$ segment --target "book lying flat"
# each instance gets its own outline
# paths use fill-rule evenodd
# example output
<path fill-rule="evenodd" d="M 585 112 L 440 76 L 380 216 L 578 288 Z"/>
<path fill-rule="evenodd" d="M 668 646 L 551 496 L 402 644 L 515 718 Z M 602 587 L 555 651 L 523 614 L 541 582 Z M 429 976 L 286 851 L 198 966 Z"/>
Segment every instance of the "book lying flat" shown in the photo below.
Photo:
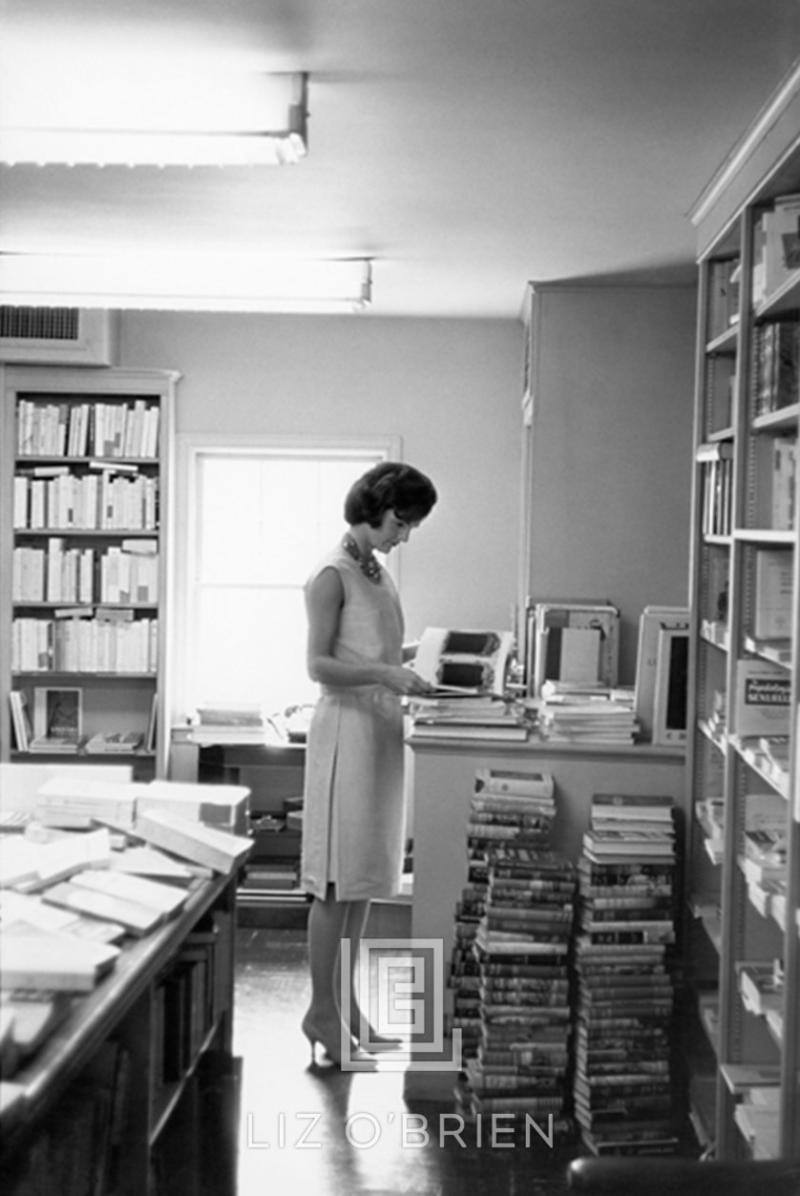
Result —
<path fill-rule="evenodd" d="M 140 936 L 151 931 L 163 921 L 164 915 L 153 907 L 88 889 L 70 882 L 63 882 L 45 891 L 44 900 L 55 905 L 95 918 L 122 925 L 129 933 Z"/>
<path fill-rule="evenodd" d="M 137 797 L 137 814 L 155 811 L 169 812 L 188 819 L 192 819 L 235 834 L 244 834 L 249 824 L 249 810 L 250 790 L 247 786 L 228 784 L 194 783 L 160 780 L 155 780 L 142 787 Z"/>
<path fill-rule="evenodd" d="M 233 834 L 175 814 L 171 812 L 151 810 L 139 814 L 134 832 L 148 843 L 196 863 L 204 865 L 222 873 L 227 873 L 246 858 L 253 846 L 253 839 Z"/>
<path fill-rule="evenodd" d="M 127 846 L 122 850 L 112 851 L 108 870 L 115 872 L 146 877 L 170 883 L 189 884 L 198 874 L 197 866 L 192 867 L 154 847 L 144 845 L 140 846 Z"/>
<path fill-rule="evenodd" d="M 476 793 L 480 793 L 538 797 L 552 797 L 554 790 L 553 776 L 549 773 L 511 769 L 501 769 L 481 768 L 476 770 L 474 788 Z"/>
<path fill-rule="evenodd" d="M 19 989 L 87 992 L 92 990 L 102 974 L 113 966 L 119 954 L 119 947 L 80 940 L 71 935 L 38 931 L 9 930 L 3 934 L 3 965 L 0 971 L 0 986 L 5 990 Z"/>
<path fill-rule="evenodd" d="M 71 1003 L 68 993 L 61 991 L 45 990 L 35 991 L 21 989 L 4 991 L 0 1000 L 0 1008 L 10 1013 L 12 1018 L 11 1035 L 14 1045 L 22 1059 L 35 1051 L 49 1036 L 60 1022 L 64 1020 L 70 1011 Z"/>
<path fill-rule="evenodd" d="M 184 906 L 186 898 L 186 890 L 142 877 L 104 870 L 87 870 L 76 874 L 72 879 L 73 884 L 91 890 L 96 893 L 143 905 L 169 917 Z"/>
<path fill-rule="evenodd" d="M 49 780 L 40 788 L 37 796 L 36 817 L 48 825 L 61 825 L 60 818 L 71 820 L 68 825 L 75 825 L 75 819 L 82 819 L 87 826 L 96 821 L 124 829 L 130 829 L 134 822 L 136 796 L 146 786 L 122 781 L 94 780 L 81 776 L 72 777 L 65 773 Z"/>

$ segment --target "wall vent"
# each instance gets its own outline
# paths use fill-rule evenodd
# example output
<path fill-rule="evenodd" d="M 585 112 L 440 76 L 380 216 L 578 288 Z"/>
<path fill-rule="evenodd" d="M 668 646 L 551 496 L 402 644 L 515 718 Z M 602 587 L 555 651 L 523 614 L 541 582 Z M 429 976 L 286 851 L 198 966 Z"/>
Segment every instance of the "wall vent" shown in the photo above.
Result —
<path fill-rule="evenodd" d="M 108 366 L 112 364 L 116 346 L 116 318 L 110 312 L 63 307 L 41 307 L 0 305 L 0 361 L 31 364 Z"/>

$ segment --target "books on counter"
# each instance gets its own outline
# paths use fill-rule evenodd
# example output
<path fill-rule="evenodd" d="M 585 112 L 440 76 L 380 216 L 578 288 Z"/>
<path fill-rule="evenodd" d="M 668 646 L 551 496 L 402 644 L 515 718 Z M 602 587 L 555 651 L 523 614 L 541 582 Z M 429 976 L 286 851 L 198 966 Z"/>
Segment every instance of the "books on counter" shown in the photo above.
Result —
<path fill-rule="evenodd" d="M 411 717 L 413 734 L 425 738 L 486 738 L 525 741 L 530 726 L 524 709 L 519 703 L 504 699 L 500 694 L 455 694 L 420 696 L 409 701 L 408 710 Z"/>
<path fill-rule="evenodd" d="M 198 874 L 198 867 L 189 865 L 175 857 L 149 845 L 128 845 L 123 850 L 113 850 L 109 865 L 111 871 L 164 881 L 170 883 L 189 884 Z M 205 875 L 210 876 L 210 870 Z"/>
<path fill-rule="evenodd" d="M 93 918 L 122 925 L 129 934 L 140 936 L 149 933 L 164 920 L 165 914 L 159 909 L 71 881 L 65 881 L 50 887 L 43 892 L 43 900 L 47 902 Z"/>
<path fill-rule="evenodd" d="M 38 790 L 35 813 L 38 820 L 48 826 L 58 826 L 77 829 L 102 823 L 124 830 L 130 830 L 134 824 L 137 794 L 146 786 L 127 781 L 95 780 L 81 776 L 73 776 L 66 772 L 48 779 Z"/>
<path fill-rule="evenodd" d="M 177 886 L 134 875 L 107 869 L 100 870 L 85 870 L 72 876 L 72 884 L 109 897 L 151 908 L 161 915 L 170 917 L 184 906 L 186 901 L 186 890 Z"/>
<path fill-rule="evenodd" d="M 151 810 L 166 810 L 240 834 L 246 829 L 249 819 L 249 788 L 241 785 L 210 784 L 155 780 L 148 783 L 100 780 L 71 776 L 66 772 L 47 781 L 38 790 L 36 813 L 38 819 L 49 826 L 86 827 L 99 822 L 127 831 L 132 830 L 138 813 Z"/>
<path fill-rule="evenodd" d="M 234 784 L 196 783 L 162 780 L 155 780 L 147 784 L 137 796 L 137 813 L 156 811 L 171 812 L 237 835 L 245 834 L 249 824 L 250 790 L 247 786 Z"/>
<path fill-rule="evenodd" d="M 7 990 L 19 990 L 89 992 L 94 988 L 98 980 L 116 962 L 120 949 L 114 945 L 94 942 L 66 933 L 27 929 L 13 926 L 3 931 L 3 965 L 0 971 L 0 988 Z"/>
<path fill-rule="evenodd" d="M 204 823 L 190 820 L 171 811 L 153 809 L 137 814 L 135 834 L 151 845 L 217 871 L 225 873 L 244 861 L 253 847 L 252 839 L 209 826 Z"/>
<path fill-rule="evenodd" d="M 84 834 L 67 836 L 48 842 L 37 842 L 27 836 L 0 836 L 0 888 L 16 888 L 25 891 L 35 891 L 67 878 L 76 872 L 89 867 L 106 867 L 111 856 L 111 840 L 107 827 Z"/>
<path fill-rule="evenodd" d="M 557 742 L 591 742 L 632 743 L 638 727 L 633 706 L 633 688 L 582 687 L 570 683 L 545 681 L 541 688 L 541 697 L 536 703 L 538 725 L 543 738 Z"/>

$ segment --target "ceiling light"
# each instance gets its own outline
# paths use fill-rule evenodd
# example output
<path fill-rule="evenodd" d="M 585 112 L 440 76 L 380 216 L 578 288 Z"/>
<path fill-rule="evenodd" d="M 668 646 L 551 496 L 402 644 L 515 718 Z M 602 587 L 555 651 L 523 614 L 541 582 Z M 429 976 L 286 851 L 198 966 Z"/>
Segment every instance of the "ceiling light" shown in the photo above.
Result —
<path fill-rule="evenodd" d="M 369 259 L 299 259 L 253 254 L 153 252 L 106 254 L 50 254 L 0 253 L 0 302 L 16 306 L 74 306 L 84 308 L 308 313 L 364 310 L 371 302 L 372 273 Z"/>
<path fill-rule="evenodd" d="M 145 71 L 133 65 L 114 71 L 107 66 L 68 74 L 62 69 L 59 79 L 36 82 L 36 71 L 5 73 L 0 85 L 0 159 L 4 163 L 187 166 L 281 165 L 299 162 L 307 150 L 307 75 L 303 73 L 268 73 L 252 71 L 174 70 Z"/>

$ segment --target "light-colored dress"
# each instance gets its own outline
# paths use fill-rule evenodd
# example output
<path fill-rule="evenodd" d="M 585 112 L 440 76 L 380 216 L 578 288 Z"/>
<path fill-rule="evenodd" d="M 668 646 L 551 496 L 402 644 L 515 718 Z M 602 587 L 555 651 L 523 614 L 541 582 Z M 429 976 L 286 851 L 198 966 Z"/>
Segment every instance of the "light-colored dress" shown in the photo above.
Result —
<path fill-rule="evenodd" d="M 332 882 L 337 900 L 357 900 L 394 896 L 399 891 L 404 843 L 403 751 L 403 720 L 400 697 L 381 685 L 366 685 L 350 687 L 322 686 L 308 732 L 305 772 L 301 887 L 321 899 Z M 337 639 L 332 653 L 337 660 L 355 663 L 377 662 L 395 665 L 402 664 L 403 616 L 396 588 L 386 569 L 381 568 L 379 584 L 367 578 L 342 546 L 321 561 L 306 584 L 306 591 L 324 568 L 334 566 L 341 578 L 344 596 Z"/>

